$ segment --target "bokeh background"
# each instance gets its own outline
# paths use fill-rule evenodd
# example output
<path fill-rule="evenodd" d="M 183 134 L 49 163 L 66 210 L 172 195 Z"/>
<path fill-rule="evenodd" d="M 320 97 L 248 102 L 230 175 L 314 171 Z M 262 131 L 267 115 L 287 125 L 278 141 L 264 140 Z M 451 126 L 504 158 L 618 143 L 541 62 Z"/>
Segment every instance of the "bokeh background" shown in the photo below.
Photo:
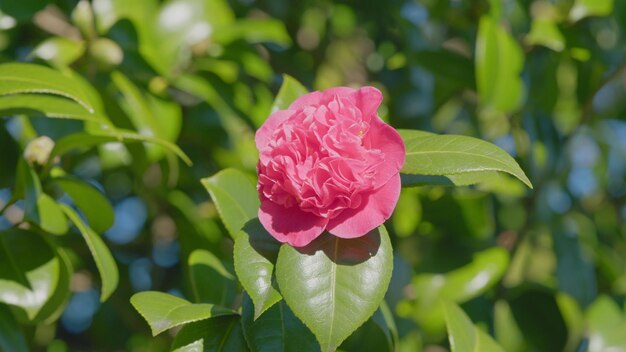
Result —
<path fill-rule="evenodd" d="M 442 351 L 448 349 L 442 313 L 432 307 L 437 297 L 447 297 L 459 303 L 475 322 L 511 351 L 612 351 L 626 351 L 626 2 L 615 0 L 453 0 L 325 1 L 251 0 L 103 0 L 84 1 L 0 0 L 0 62 L 23 61 L 76 71 L 95 88 L 109 117 L 118 125 L 175 142 L 193 159 L 191 168 L 154 146 L 112 143 L 61 158 L 60 168 L 100 188 L 114 205 L 115 223 L 103 235 L 120 268 L 121 284 L 110 300 L 100 304 L 97 272 L 89 252 L 77 233 L 61 238 L 74 266 L 68 303 L 58 321 L 19 325 L 32 350 L 65 351 L 121 350 L 136 351 L 168 350 L 172 334 L 151 337 L 147 325 L 129 304 L 129 296 L 141 290 L 158 290 L 190 298 L 187 258 L 196 247 L 209 250 L 230 267 L 233 246 L 200 179 L 229 166 L 244 170 L 254 177 L 256 157 L 252 133 L 266 118 L 285 73 L 314 91 L 340 85 L 379 87 L 386 98 L 378 113 L 395 127 L 474 136 L 493 142 L 514 156 L 533 182 L 533 191 L 507 176 L 470 187 L 427 186 L 405 189 L 388 227 L 396 253 L 392 283 L 386 299 L 397 321 L 401 351 Z M 42 134 L 55 140 L 88 127 L 81 122 L 11 116 L 0 119 L 0 207 L 10 199 L 16 180 L 16 164 L 28 142 Z M 0 231 L 20 223 L 24 212 L 20 201 L 1 213 Z M 346 350 L 363 350 L 356 337 L 344 346 Z"/>

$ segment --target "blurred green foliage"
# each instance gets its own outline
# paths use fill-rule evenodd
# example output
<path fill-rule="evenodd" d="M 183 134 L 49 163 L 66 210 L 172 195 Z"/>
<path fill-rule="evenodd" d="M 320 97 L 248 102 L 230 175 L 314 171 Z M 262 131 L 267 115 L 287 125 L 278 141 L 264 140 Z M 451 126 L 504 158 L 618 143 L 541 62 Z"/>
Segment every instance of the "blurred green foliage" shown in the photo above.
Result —
<path fill-rule="evenodd" d="M 212 198 L 227 186 L 203 187 L 199 180 L 231 166 L 245 171 L 253 181 L 256 159 L 253 134 L 270 112 L 285 72 L 313 90 L 340 85 L 375 85 L 386 97 L 379 113 L 395 127 L 472 136 L 495 143 L 514 156 L 534 185 L 533 191 L 507 176 L 497 176 L 475 186 L 451 188 L 444 184 L 404 189 L 388 228 L 395 253 L 393 276 L 385 299 L 391 314 L 378 313 L 339 347 L 348 350 L 386 350 L 396 325 L 399 351 L 421 351 L 437 345 L 459 351 L 468 345 L 490 347 L 497 342 L 507 351 L 601 351 L 626 349 L 626 39 L 626 2 L 607 0 L 294 1 L 282 0 L 82 0 L 0 0 L 0 62 L 33 62 L 54 68 L 60 76 L 35 75 L 52 86 L 71 82 L 77 100 L 95 112 L 89 115 L 68 100 L 46 95 L 46 101 L 28 111 L 14 109 L 21 102 L 0 97 L 0 200 L 0 350 L 110 350 L 157 351 L 184 344 L 208 329 L 225 329 L 232 349 L 253 331 L 229 315 L 187 325 L 174 340 L 172 332 L 151 337 L 149 329 L 131 307 L 129 297 L 137 291 L 156 290 L 184 297 L 187 303 L 212 303 L 249 312 L 250 302 L 233 279 L 233 248 L 228 220 L 221 221 Z M 219 295 L 196 278 L 210 277 L 226 293 Z M 56 143 L 49 160 L 37 161 L 46 151 L 45 135 Z M 117 127 L 125 137 L 107 130 L 104 125 Z M 442 297 L 462 307 L 438 304 Z M 193 160 L 190 167 L 174 154 Z M 66 217 L 77 227 L 68 232 Z M 4 77 L 19 73 L 14 66 Z"/>

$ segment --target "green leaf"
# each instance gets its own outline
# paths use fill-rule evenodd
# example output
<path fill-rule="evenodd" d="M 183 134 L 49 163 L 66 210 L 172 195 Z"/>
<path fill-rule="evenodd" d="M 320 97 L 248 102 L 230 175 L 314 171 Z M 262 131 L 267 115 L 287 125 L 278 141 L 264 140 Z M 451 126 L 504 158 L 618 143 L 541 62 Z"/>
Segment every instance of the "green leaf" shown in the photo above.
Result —
<path fill-rule="evenodd" d="M 587 327 L 585 322 L 584 315 L 576 300 L 567 294 L 559 291 L 556 295 L 556 302 L 566 325 L 567 332 L 567 341 L 564 350 L 570 351 L 571 350 L 575 350 L 580 344 L 583 338 L 586 334 Z"/>
<path fill-rule="evenodd" d="M 101 277 L 102 284 L 101 293 L 101 301 L 106 301 L 115 290 L 118 284 L 119 276 L 118 269 L 114 259 L 110 251 L 100 236 L 94 232 L 91 228 L 86 225 L 74 209 L 66 205 L 61 205 L 62 209 L 70 220 L 76 227 L 83 237 L 91 253 Z"/>
<path fill-rule="evenodd" d="M 414 234 L 421 220 L 422 214 L 422 206 L 419 199 L 418 189 L 405 189 L 400 194 L 394 211 L 391 218 L 391 222 L 397 236 L 402 237 L 407 237 Z"/>
<path fill-rule="evenodd" d="M 510 33 L 492 17 L 486 15 L 480 18 L 476 43 L 476 57 L 475 62 L 476 78 L 481 107 L 487 110 L 493 110 L 504 113 L 509 113 L 519 108 L 523 100 L 524 86 L 520 76 L 523 66 L 524 58 L 522 50 Z"/>
<path fill-rule="evenodd" d="M 605 16 L 610 15 L 613 10 L 614 0 L 576 0 L 573 7 L 571 9 L 569 15 L 569 19 L 574 22 L 586 17 L 593 16 Z"/>
<path fill-rule="evenodd" d="M 200 206 L 195 203 L 187 194 L 179 190 L 172 190 L 168 195 L 167 200 L 172 207 L 172 211 L 179 230 L 187 234 L 181 238 L 181 245 L 183 252 L 189 253 L 198 248 L 203 248 L 214 249 L 217 244 L 222 240 L 223 235 L 221 230 L 215 221 L 204 214 L 201 214 Z"/>
<path fill-rule="evenodd" d="M 562 314 L 554 293 L 550 289 L 538 286 L 534 286 L 526 284 L 516 288 L 516 291 L 511 292 L 513 297 L 509 301 L 512 313 L 524 336 L 525 341 L 528 343 L 530 350 L 546 351 L 563 351 L 566 345 L 568 333 L 566 323 Z"/>
<path fill-rule="evenodd" d="M 158 18 L 158 21 L 150 21 L 150 26 L 145 32 L 141 33 L 140 50 L 143 56 L 159 71 L 169 76 L 172 71 L 183 68 L 189 63 L 191 46 L 211 40 L 216 33 L 229 29 L 228 25 L 234 21 L 234 15 L 226 0 L 214 0 L 210 1 L 198 0 L 171 0 L 165 2 L 154 18 Z M 180 13 L 185 13 L 184 21 L 166 20 Z M 141 13 L 133 16 L 142 17 Z M 142 9 L 138 8 L 140 13 Z"/>
<path fill-rule="evenodd" d="M 271 109 L 271 113 L 272 113 L 278 110 L 283 110 L 288 109 L 292 102 L 296 100 L 299 97 L 309 92 L 307 88 L 291 76 L 284 74 L 283 77 L 283 82 L 279 91 L 275 98 L 274 102 Z"/>
<path fill-rule="evenodd" d="M 216 304 L 226 306 L 236 294 L 236 281 L 234 276 L 213 253 L 206 250 L 199 249 L 193 251 L 190 255 L 188 261 L 190 273 L 190 283 L 196 299 L 199 302 Z"/>
<path fill-rule="evenodd" d="M 254 303 L 254 319 L 256 319 L 265 311 L 283 298 L 275 287 L 275 282 L 274 267 L 281 244 L 270 235 L 256 218 L 247 223 L 235 239 L 234 252 L 233 254 L 235 270 L 242 285 Z"/>
<path fill-rule="evenodd" d="M 28 352 L 28 346 L 25 338 L 19 326 L 19 325 L 10 311 L 5 305 L 0 304 L 0 351 Z"/>
<path fill-rule="evenodd" d="M 83 55 L 85 51 L 85 45 L 83 41 L 78 41 L 62 37 L 52 37 L 43 41 L 35 47 L 31 55 L 46 61 L 57 67 L 67 67 Z"/>
<path fill-rule="evenodd" d="M 235 238 L 237 234 L 242 228 L 245 223 L 257 216 L 258 211 L 260 204 L 257 191 L 246 175 L 242 172 L 235 169 L 225 169 L 210 177 L 202 179 L 201 182 L 207 190 L 216 206 L 223 222 L 231 237 Z"/>
<path fill-rule="evenodd" d="M 53 234 L 61 235 L 66 233 L 68 229 L 67 219 L 64 215 L 58 203 L 52 198 L 45 193 L 41 193 L 38 198 L 37 201 L 38 222 L 40 227 L 44 230 Z"/>
<path fill-rule="evenodd" d="M 597 279 L 593 261 L 585 251 L 580 237 L 573 235 L 572 230 L 567 229 L 566 221 L 561 224 L 555 224 L 551 226 L 554 250 L 557 259 L 555 275 L 558 283 L 559 291 L 566 293 L 573 297 L 583 308 L 587 306 L 597 297 Z M 572 221 L 571 216 L 568 220 Z"/>
<path fill-rule="evenodd" d="M 586 319 L 589 331 L 589 352 L 612 351 L 620 351 L 626 349 L 626 334 L 623 333 L 626 331 L 626 317 L 617 304 L 609 296 L 600 296 L 589 307 L 586 313 Z"/>
<path fill-rule="evenodd" d="M 27 319 L 32 320 L 37 316 L 59 287 L 60 283 L 61 267 L 60 261 L 48 243 L 38 234 L 28 231 L 13 228 L 4 232 L 0 232 L 0 302 L 22 308 L 26 314 Z"/>
<path fill-rule="evenodd" d="M 284 301 L 282 301 L 274 305 L 257 318 L 253 304 L 249 296 L 245 295 L 243 300 L 242 317 L 242 322 L 243 332 L 251 351 L 255 352 L 310 351 L 319 351 L 320 347 L 311 331 L 295 316 Z"/>
<path fill-rule="evenodd" d="M 93 106 L 87 97 L 81 90 L 79 84 L 72 78 L 62 74 L 58 71 L 40 65 L 20 63 L 7 63 L 5 64 L 0 64 L 0 95 L 8 95 L 30 93 L 39 93 L 59 95 L 73 100 L 84 107 L 88 112 L 94 112 Z"/>
<path fill-rule="evenodd" d="M 479 296 L 491 289 L 502 277 L 507 270 L 509 261 L 507 252 L 504 248 L 494 247 L 475 254 L 471 262 L 457 269 L 443 273 L 421 273 L 413 277 L 412 282 L 413 292 L 419 293 L 410 307 L 410 313 L 425 330 L 432 334 L 442 333 L 445 327 L 444 313 L 441 305 L 437 304 L 440 299 L 444 299 L 457 303 L 462 303 Z"/>
<path fill-rule="evenodd" d="M 25 94 L 0 96 L 0 116 L 10 116 L 18 114 L 23 114 L 31 116 L 44 116 L 52 118 L 69 119 L 84 121 L 88 121 L 106 125 L 111 125 L 111 123 L 106 117 L 88 112 L 81 106 L 72 101 L 65 98 L 49 95 Z"/>
<path fill-rule="evenodd" d="M 442 78 L 448 80 L 456 85 L 473 89 L 475 89 L 475 78 L 472 69 L 473 63 L 471 59 L 454 52 L 448 50 L 426 51 L 416 51 L 414 58 L 418 64 L 424 67 L 430 72 L 434 74 L 438 79 Z"/>
<path fill-rule="evenodd" d="M 463 310 L 455 304 L 447 302 L 442 304 L 444 305 L 445 316 L 451 352 L 505 352 L 493 339 L 493 338 L 483 331 L 477 328 L 467 316 Z"/>
<path fill-rule="evenodd" d="M 91 228 L 97 233 L 102 233 L 108 229 L 114 223 L 114 212 L 112 207 L 106 196 L 93 186 L 76 178 L 68 177 L 60 177 L 52 179 L 52 184 L 58 186 L 71 198 L 75 205 L 79 208 L 86 218 Z"/>
<path fill-rule="evenodd" d="M 51 153 L 50 158 L 61 155 L 73 149 L 82 148 L 87 148 L 106 143 L 112 142 L 135 143 L 139 142 L 154 143 L 174 153 L 188 165 L 192 166 L 192 161 L 178 146 L 168 141 L 155 137 L 147 135 L 141 135 L 131 131 L 118 129 L 114 131 L 104 131 L 80 132 L 71 134 L 58 140 L 54 148 Z"/>
<path fill-rule="evenodd" d="M 243 335 L 241 324 L 241 320 L 239 316 L 222 316 L 191 323 L 186 325 L 179 331 L 174 340 L 172 346 L 173 352 L 229 352 L 234 351 L 241 352 L 245 352 L 249 350 Z"/>
<path fill-rule="evenodd" d="M 385 336 L 387 341 L 388 346 L 390 351 L 395 351 L 399 341 L 399 338 L 397 329 L 393 315 L 386 302 L 384 300 L 378 309 L 372 317 L 372 321 L 378 326 Z"/>
<path fill-rule="evenodd" d="M 439 299 L 444 298 L 453 302 L 462 303 L 480 295 L 490 288 L 500 280 L 508 268 L 509 260 L 508 252 L 504 249 L 500 247 L 494 247 L 478 253 L 474 255 L 472 262 L 458 269 L 442 274 L 432 274 L 426 273 L 417 275 L 413 281 L 416 292 L 420 292 L 420 296 L 419 300 L 426 306 L 432 306 Z"/>
<path fill-rule="evenodd" d="M 216 88 L 208 81 L 196 75 L 182 75 L 173 82 L 173 86 L 203 100 L 217 112 L 221 125 L 226 132 L 239 160 L 235 161 L 231 157 L 222 160 L 229 165 L 238 162 L 237 166 L 241 165 L 249 169 L 254 169 L 258 161 L 258 153 L 254 141 L 254 133 L 249 126 L 244 120 L 224 99 Z"/>
<path fill-rule="evenodd" d="M 107 3 L 111 6 L 93 6 L 93 10 L 97 31 L 101 34 L 106 34 L 117 21 L 124 19 L 129 19 L 137 29 L 139 35 L 142 36 L 144 32 L 150 30 L 150 28 L 146 28 L 149 23 L 151 23 L 159 2 L 155 0 L 139 0 L 133 1 L 117 0 L 113 0 Z"/>
<path fill-rule="evenodd" d="M 491 182 L 499 177 L 498 171 L 477 171 L 475 172 L 471 172 L 459 174 L 439 175 L 419 175 L 401 174 L 402 187 L 427 186 L 466 186 L 480 183 Z"/>
<path fill-rule="evenodd" d="M 296 316 L 302 320 L 315 335 L 323 351 L 333 351 L 349 336 L 374 313 L 382 301 L 390 281 L 393 263 L 390 239 L 383 225 L 361 237 L 353 239 L 343 239 L 326 233 L 305 247 L 297 249 L 288 245 L 281 245 L 276 265 L 276 277 L 283 297 Z"/>
<path fill-rule="evenodd" d="M 71 261 L 63 248 L 56 247 L 56 254 L 59 264 L 59 276 L 57 286 L 51 296 L 34 318 L 31 319 L 32 322 L 37 323 L 42 322 L 46 324 L 52 324 L 61 316 L 67 305 L 71 296 L 70 286 L 73 273 L 74 273 Z"/>
<path fill-rule="evenodd" d="M 342 343 L 339 350 L 346 351 L 373 351 L 382 352 L 386 351 L 391 352 L 395 352 L 398 339 L 395 323 L 391 314 L 384 301 L 369 320 L 361 326 Z"/>
<path fill-rule="evenodd" d="M 41 184 L 38 176 L 34 170 L 22 158 L 18 165 L 18 176 L 20 181 L 16 186 L 16 197 L 24 197 L 25 201 L 25 219 L 37 224 L 42 229 L 47 232 L 58 235 L 66 234 L 68 228 L 67 219 L 63 213 L 58 203 L 53 199 L 41 190 Z"/>
<path fill-rule="evenodd" d="M 514 176 L 532 188 L 532 184 L 514 159 L 502 149 L 492 144 L 473 137 L 454 135 L 438 135 L 422 131 L 410 130 L 398 130 L 406 146 L 406 160 L 401 172 L 405 174 L 420 175 L 442 176 L 454 179 L 455 175 L 467 175 L 458 182 L 463 183 L 477 181 L 483 178 L 488 179 L 492 177 L 491 172 L 504 172 Z"/>
<path fill-rule="evenodd" d="M 153 136 L 163 140 L 171 142 L 176 140 L 179 134 L 181 128 L 182 118 L 180 107 L 173 102 L 161 100 L 138 88 L 128 77 L 117 71 L 111 74 L 111 78 L 120 93 L 119 102 L 120 106 L 129 117 L 135 129 L 141 135 Z M 156 149 L 154 145 L 148 145 L 146 149 L 151 160 L 158 160 L 162 155 L 160 148 Z"/>
<path fill-rule="evenodd" d="M 211 304 L 193 304 L 186 300 L 169 294 L 153 291 L 144 291 L 136 294 L 131 297 L 130 301 L 133 306 L 142 316 L 150 326 L 153 336 L 155 336 L 169 329 L 180 325 L 220 316 L 237 314 L 229 309 Z"/>
<path fill-rule="evenodd" d="M 283 22 L 275 19 L 241 19 L 236 22 L 215 33 L 212 39 L 221 44 L 227 44 L 235 40 L 242 39 L 250 43 L 256 43 L 271 42 L 286 47 L 291 44 L 291 39 L 287 31 Z"/>
<path fill-rule="evenodd" d="M 512 314 L 509 304 L 505 300 L 501 299 L 496 301 L 494 307 L 494 336 L 498 343 L 507 351 L 527 351 L 528 347 L 523 335 Z"/>
<path fill-rule="evenodd" d="M 541 45 L 558 52 L 562 51 L 565 47 L 565 39 L 556 23 L 551 20 L 543 19 L 536 19 L 532 21 L 530 33 L 525 37 L 525 41 L 529 44 L 534 45 Z"/>

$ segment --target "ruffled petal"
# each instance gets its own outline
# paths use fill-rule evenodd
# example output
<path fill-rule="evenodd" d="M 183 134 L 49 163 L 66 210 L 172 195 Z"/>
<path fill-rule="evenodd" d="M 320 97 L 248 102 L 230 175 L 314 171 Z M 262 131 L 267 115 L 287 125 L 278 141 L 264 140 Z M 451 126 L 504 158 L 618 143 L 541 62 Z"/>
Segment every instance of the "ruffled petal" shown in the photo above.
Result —
<path fill-rule="evenodd" d="M 303 109 L 307 107 L 312 107 L 319 106 L 322 100 L 323 96 L 322 92 L 316 91 L 309 93 L 305 94 L 299 97 L 290 105 L 289 110 L 298 110 Z"/>
<path fill-rule="evenodd" d="M 295 114 L 296 112 L 292 110 L 278 110 L 270 115 L 260 128 L 257 131 L 255 135 L 255 142 L 258 150 L 260 151 L 268 145 L 273 132 L 285 121 Z"/>
<path fill-rule="evenodd" d="M 373 115 L 377 115 L 377 111 L 383 99 L 382 93 L 377 89 L 370 86 L 360 88 L 356 91 L 357 99 L 357 105 L 361 111 L 365 121 L 371 121 L 370 116 L 373 121 L 374 119 Z"/>
<path fill-rule="evenodd" d="M 274 238 L 283 243 L 287 243 L 295 247 L 301 247 L 307 245 L 321 234 L 324 230 L 328 222 L 325 218 L 319 217 L 311 213 L 302 211 L 296 206 L 288 208 L 278 205 L 267 199 L 262 199 L 258 215 L 260 221 L 265 228 Z"/>
<path fill-rule="evenodd" d="M 321 103 L 329 103 L 335 96 L 347 99 L 353 103 L 353 105 L 359 108 L 365 121 L 370 121 L 370 118 L 377 113 L 377 110 L 383 99 L 382 93 L 377 89 L 369 86 L 356 89 L 345 87 L 337 87 L 328 89 L 322 92 Z"/>
<path fill-rule="evenodd" d="M 395 207 L 399 197 L 401 185 L 399 173 L 389 180 L 387 184 L 370 194 L 360 207 L 355 209 L 347 209 L 337 216 L 328 222 L 327 229 L 330 233 L 338 237 L 345 238 L 354 238 L 362 236 L 366 234 L 386 221 L 391 215 Z"/>
<path fill-rule="evenodd" d="M 386 183 L 392 176 L 397 175 L 399 171 L 403 166 L 405 161 L 406 151 L 404 143 L 398 132 L 392 127 L 383 122 L 377 115 L 372 121 L 370 129 L 364 141 L 368 149 L 377 149 L 381 150 L 385 160 L 383 164 L 377 169 L 376 178 L 376 183 L 381 184 Z"/>

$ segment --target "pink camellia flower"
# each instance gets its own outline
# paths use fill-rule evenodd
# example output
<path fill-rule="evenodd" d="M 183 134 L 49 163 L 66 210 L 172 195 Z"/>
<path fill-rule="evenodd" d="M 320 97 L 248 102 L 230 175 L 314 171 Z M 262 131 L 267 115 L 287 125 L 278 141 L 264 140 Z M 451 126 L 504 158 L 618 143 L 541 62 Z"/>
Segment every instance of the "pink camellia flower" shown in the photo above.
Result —
<path fill-rule="evenodd" d="M 368 87 L 357 89 L 339 87 L 320 92 L 316 91 L 299 97 L 288 109 L 274 112 L 256 133 L 255 140 L 260 153 L 258 167 L 258 190 L 261 202 L 258 217 L 268 232 L 279 241 L 297 247 L 305 246 L 326 230 L 340 238 L 355 238 L 365 235 L 389 218 L 397 202 L 400 191 L 400 171 L 405 159 L 405 147 L 398 133 L 378 117 L 377 110 L 382 100 L 382 94 L 376 88 Z"/>

